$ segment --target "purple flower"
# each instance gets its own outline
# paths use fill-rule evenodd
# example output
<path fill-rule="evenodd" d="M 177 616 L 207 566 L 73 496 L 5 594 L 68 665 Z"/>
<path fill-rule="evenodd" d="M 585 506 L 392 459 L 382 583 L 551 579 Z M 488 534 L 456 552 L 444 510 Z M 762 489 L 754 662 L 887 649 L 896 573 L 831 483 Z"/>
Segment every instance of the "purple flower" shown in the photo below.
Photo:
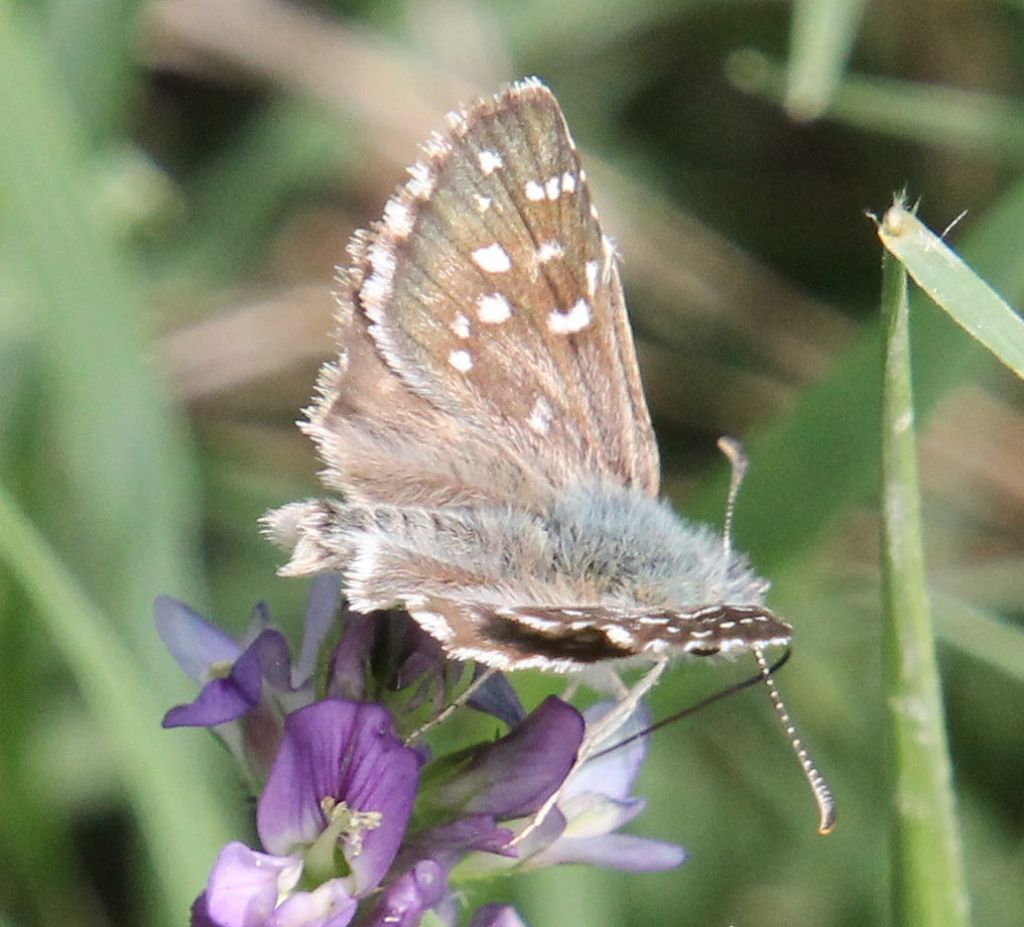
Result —
<path fill-rule="evenodd" d="M 641 737 L 623 747 L 587 761 L 569 777 L 554 807 L 541 824 L 517 846 L 517 860 L 501 859 L 492 855 L 474 854 L 458 867 L 459 877 L 470 877 L 501 869 L 535 869 L 563 863 L 585 863 L 632 871 L 655 871 L 674 867 L 685 861 L 686 851 L 675 844 L 613 832 L 635 818 L 643 810 L 644 800 L 631 796 L 632 787 L 646 754 L 647 738 Z M 610 738 L 614 742 L 597 744 L 594 754 L 648 727 L 649 718 L 645 710 L 640 710 Z M 586 710 L 584 717 L 588 726 L 594 726 L 611 707 L 612 703 L 600 703 Z M 529 819 L 518 824 L 512 822 L 511 826 L 522 831 Z"/>
<path fill-rule="evenodd" d="M 401 875 L 386 887 L 368 919 L 360 924 L 364 927 L 416 927 L 426 911 L 438 905 L 447 895 L 447 875 L 441 866 L 433 860 L 423 860 Z"/>
<path fill-rule="evenodd" d="M 304 641 L 299 662 L 293 673 L 289 646 L 281 632 L 270 626 L 269 617 L 263 604 L 256 605 L 246 633 L 240 642 L 229 636 L 178 600 L 161 595 L 153 605 L 158 632 L 174 658 L 202 688 L 193 702 L 170 709 L 162 720 L 165 728 L 184 726 L 213 727 L 257 782 L 262 781 L 275 755 L 280 739 L 285 712 L 312 701 L 312 677 L 317 655 L 333 623 L 339 600 L 339 585 L 336 577 L 322 576 L 313 583 L 306 615 Z"/>
<path fill-rule="evenodd" d="M 192 923 L 236 927 L 342 927 L 354 916 L 357 900 L 375 889 L 388 870 L 398 850 L 410 816 L 417 786 L 420 757 L 396 739 L 389 713 L 380 706 L 329 699 L 299 709 L 288 716 L 281 745 L 258 805 L 256 823 L 265 854 L 236 843 L 225 848 L 215 865 L 197 911 Z M 429 873 L 420 870 L 399 900 L 430 882 Z M 434 893 L 417 890 L 428 907 Z"/>
<path fill-rule="evenodd" d="M 193 907 L 192 927 L 318 927 L 345 927 L 355 914 L 357 901 L 348 894 L 341 880 L 331 880 L 311 891 L 294 891 L 302 874 L 301 860 L 258 853 L 238 842 L 227 845 L 220 854 L 212 872 L 206 890 Z"/>
<path fill-rule="evenodd" d="M 436 814 L 487 814 L 499 819 L 517 818 L 537 810 L 562 782 L 573 765 L 584 731 L 584 719 L 576 709 L 558 698 L 549 697 L 509 734 L 499 740 L 465 753 L 438 760 L 437 772 L 445 776 L 423 800 Z"/>
<path fill-rule="evenodd" d="M 395 856 L 409 820 L 418 783 L 419 755 L 396 739 L 389 713 L 381 706 L 330 699 L 310 705 L 288 716 L 282 745 L 258 805 L 257 826 L 262 845 L 272 853 L 287 855 L 306 850 L 308 864 L 311 852 L 332 851 L 326 857 L 316 856 L 317 865 L 329 874 L 334 866 L 333 848 L 339 845 L 351 878 L 352 894 L 361 895 L 378 884 Z"/>
<path fill-rule="evenodd" d="M 331 657 L 326 683 L 327 696 L 379 702 L 392 709 L 400 730 L 408 734 L 421 725 L 411 716 L 425 705 L 429 705 L 434 715 L 450 700 L 452 690 L 463 672 L 463 664 L 447 659 L 438 641 L 428 634 L 403 611 L 380 611 L 363 614 L 347 608 L 343 611 L 341 635 Z"/>
<path fill-rule="evenodd" d="M 192 911 L 192 927 L 343 927 L 357 920 L 359 927 L 416 927 L 430 910 L 439 924 L 456 924 L 457 906 L 452 884 L 496 872 L 581 861 L 632 870 L 664 869 L 682 863 L 685 853 L 675 845 L 615 832 L 641 812 L 644 802 L 630 793 L 647 748 L 644 738 L 575 767 L 585 734 L 610 706 L 595 706 L 583 714 L 554 696 L 525 716 L 517 695 L 504 677 L 495 674 L 467 703 L 503 721 L 510 729 L 506 736 L 432 759 L 427 746 L 407 747 L 396 732 L 411 733 L 447 706 L 465 672 L 463 664 L 447 659 L 440 645 L 402 611 L 344 612 L 338 627 L 338 578 L 319 577 L 311 590 L 302 649 L 294 668 L 287 642 L 259 605 L 242 640 L 234 640 L 174 599 L 160 598 L 156 605 L 157 627 L 175 658 L 202 687 L 195 701 L 168 711 L 164 725 L 212 727 L 231 747 L 262 789 L 257 806 L 258 851 L 236 841 L 223 848 Z M 507 906 L 487 905 L 474 914 L 470 927 L 524 927 L 517 913 Z M 613 736 L 616 742 L 645 727 L 647 715 L 639 714 Z M 536 828 L 532 817 L 557 793 L 557 802 Z"/>

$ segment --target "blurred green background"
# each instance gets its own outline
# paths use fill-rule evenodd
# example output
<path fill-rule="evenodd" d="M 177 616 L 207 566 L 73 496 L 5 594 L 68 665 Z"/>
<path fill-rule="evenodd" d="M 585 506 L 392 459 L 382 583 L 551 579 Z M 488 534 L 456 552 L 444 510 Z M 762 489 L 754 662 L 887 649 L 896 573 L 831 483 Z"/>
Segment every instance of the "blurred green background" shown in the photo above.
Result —
<path fill-rule="evenodd" d="M 743 437 L 753 462 L 737 513 L 736 542 L 775 583 L 770 602 L 796 626 L 795 654 L 779 683 L 841 806 L 835 834 L 817 837 L 812 801 L 762 691 L 745 692 L 655 736 L 638 791 L 650 800 L 634 831 L 686 844 L 692 857 L 679 871 L 637 876 L 572 867 L 482 886 L 468 900 L 514 899 L 531 926 L 649 924 L 834 926 L 888 924 L 888 819 L 877 568 L 881 252 L 864 210 L 882 211 L 904 185 L 937 231 L 968 211 L 946 236 L 1011 303 L 1024 304 L 1024 7 L 1020 0 L 707 2 L 401 0 L 289 4 L 272 0 L 0 0 L 0 760 L 0 925 L 178 925 L 224 839 L 249 835 L 250 805 L 230 765 L 205 733 L 159 730 L 161 711 L 191 691 L 152 630 L 152 597 L 169 592 L 239 630 L 257 598 L 295 630 L 307 585 L 273 575 L 281 556 L 259 537 L 255 519 L 267 508 L 317 491 L 313 450 L 292 425 L 330 351 L 331 273 L 352 230 L 374 218 L 445 111 L 524 74 L 539 74 L 557 93 L 581 148 L 606 228 L 617 240 L 669 494 L 683 511 L 720 523 L 726 473 L 714 444 L 720 433 Z M 915 365 L 927 549 L 965 859 L 975 923 L 995 927 L 1024 924 L 1024 626 L 1024 389 L 922 299 L 914 304 Z M 678 665 L 652 699 L 662 716 L 746 674 L 747 665 Z M 528 701 L 558 685 L 548 678 L 516 678 Z"/>

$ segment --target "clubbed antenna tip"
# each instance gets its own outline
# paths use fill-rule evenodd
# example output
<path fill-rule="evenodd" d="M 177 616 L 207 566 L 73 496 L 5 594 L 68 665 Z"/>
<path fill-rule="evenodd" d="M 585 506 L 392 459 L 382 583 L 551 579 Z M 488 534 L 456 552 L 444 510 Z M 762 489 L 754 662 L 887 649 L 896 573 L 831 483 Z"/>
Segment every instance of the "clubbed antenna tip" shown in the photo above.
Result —
<path fill-rule="evenodd" d="M 754 647 L 753 652 L 762 677 L 766 684 L 773 707 L 781 722 L 813 793 L 819 812 L 818 834 L 826 835 L 834 829 L 837 817 L 836 803 L 830 787 L 804 746 L 786 709 L 773 677 L 772 671 L 760 647 Z"/>

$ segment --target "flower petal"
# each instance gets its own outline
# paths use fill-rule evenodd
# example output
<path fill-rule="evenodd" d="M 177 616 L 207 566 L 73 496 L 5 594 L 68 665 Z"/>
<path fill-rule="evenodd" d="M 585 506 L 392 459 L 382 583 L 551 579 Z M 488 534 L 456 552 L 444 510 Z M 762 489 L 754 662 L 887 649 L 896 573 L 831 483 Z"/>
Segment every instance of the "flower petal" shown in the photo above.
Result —
<path fill-rule="evenodd" d="M 559 807 L 568 821 L 563 835 L 568 838 L 584 838 L 598 836 L 617 830 L 639 815 L 645 806 L 645 799 L 637 798 L 617 800 L 593 793 L 587 793 L 576 797 L 567 802 L 559 801 Z"/>
<path fill-rule="evenodd" d="M 524 816 L 537 810 L 562 782 L 572 766 L 584 732 L 583 718 L 575 708 L 552 695 L 531 713 L 521 725 L 503 738 L 476 751 L 468 762 L 449 781 L 438 786 L 431 800 L 436 807 L 458 813 L 478 813 L 491 814 L 500 819 Z"/>
<path fill-rule="evenodd" d="M 314 675 L 322 646 L 334 627 L 341 601 L 340 585 L 341 581 L 340 573 L 320 573 L 314 578 L 310 591 L 304 621 L 303 640 L 299 658 L 295 667 L 293 684 L 297 687 L 301 686 L 311 679 Z"/>
<path fill-rule="evenodd" d="M 192 703 L 175 707 L 168 711 L 162 722 L 164 727 L 193 726 L 211 727 L 235 720 L 259 704 L 264 680 L 278 687 L 288 684 L 290 658 L 287 642 L 277 630 L 265 630 L 235 659 L 226 677 L 213 679 L 205 684 L 196 698 Z"/>
<path fill-rule="evenodd" d="M 490 714 L 505 722 L 511 729 L 524 722 L 526 714 L 518 695 L 505 675 L 495 672 L 466 703 L 474 709 Z"/>
<path fill-rule="evenodd" d="M 356 914 L 358 902 L 349 895 L 341 879 L 333 879 L 324 883 L 311 892 L 300 892 L 293 895 L 283 902 L 273 913 L 268 923 L 268 927 L 346 927 Z"/>
<path fill-rule="evenodd" d="M 361 833 L 361 845 L 348 843 L 343 848 L 354 878 L 353 895 L 362 895 L 376 885 L 390 866 L 403 836 L 410 815 L 418 781 L 419 755 L 396 739 L 389 713 L 380 706 L 329 699 L 302 708 L 287 717 L 284 737 L 258 805 L 257 824 L 262 843 L 268 850 L 285 854 L 315 842 L 327 824 L 321 802 L 326 798 L 345 804 L 351 811 L 380 813 L 379 825 Z"/>
<path fill-rule="evenodd" d="M 258 653 L 261 676 L 272 688 L 282 692 L 291 690 L 291 656 L 289 644 L 282 633 L 274 629 L 268 629 L 261 632 L 249 647 Z"/>
<path fill-rule="evenodd" d="M 379 617 L 377 613 L 364 614 L 353 611 L 346 606 L 342 614 L 342 634 L 335 648 L 332 659 L 328 693 L 332 697 L 359 700 L 365 698 L 368 690 L 368 670 L 378 631 Z"/>
<path fill-rule="evenodd" d="M 424 913 L 441 902 L 447 892 L 447 883 L 443 869 L 433 860 L 424 860 L 405 873 L 383 891 L 380 901 L 368 919 L 360 924 L 364 927 L 417 927 Z"/>
<path fill-rule="evenodd" d="M 524 862 L 522 869 L 532 869 L 567 863 L 582 863 L 635 872 L 658 871 L 675 867 L 685 861 L 687 855 L 684 848 L 671 843 L 629 835 L 607 834 L 599 837 L 559 839 L 549 847 Z"/>
<path fill-rule="evenodd" d="M 154 615 L 158 634 L 175 660 L 195 682 L 202 684 L 210 679 L 210 667 L 220 665 L 229 666 L 238 658 L 244 648 L 227 634 L 203 618 L 182 602 L 168 596 L 159 596 L 154 603 Z"/>
<path fill-rule="evenodd" d="M 295 858 L 275 856 L 259 853 L 240 843 L 234 841 L 223 848 L 210 874 L 205 895 L 204 914 L 208 922 L 221 927 L 264 927 L 276 904 L 280 892 L 294 886 L 301 872 L 301 862 Z"/>
<path fill-rule="evenodd" d="M 617 799 L 627 799 L 646 755 L 648 738 L 644 736 L 606 754 L 587 761 L 570 779 L 560 800 L 560 806 L 575 796 L 591 792 Z M 613 735 L 595 746 L 595 753 L 623 741 L 646 729 L 650 724 L 650 713 L 642 704 Z M 594 727 L 614 706 L 615 702 L 601 702 L 589 707 L 583 714 L 588 727 Z"/>
<path fill-rule="evenodd" d="M 237 719 L 258 704 L 262 681 L 259 666 L 258 653 L 250 648 L 232 667 L 229 675 L 206 683 L 192 703 L 177 706 L 166 712 L 161 725 L 166 729 L 182 726 L 211 727 Z"/>
<path fill-rule="evenodd" d="M 516 850 L 508 845 L 515 834 L 510 829 L 499 827 L 491 815 L 471 815 L 458 820 L 437 826 L 407 838 L 404 842 L 396 864 L 397 869 L 411 866 L 414 861 L 428 858 L 434 860 L 448 871 L 468 852 L 479 851 L 516 858 Z"/>

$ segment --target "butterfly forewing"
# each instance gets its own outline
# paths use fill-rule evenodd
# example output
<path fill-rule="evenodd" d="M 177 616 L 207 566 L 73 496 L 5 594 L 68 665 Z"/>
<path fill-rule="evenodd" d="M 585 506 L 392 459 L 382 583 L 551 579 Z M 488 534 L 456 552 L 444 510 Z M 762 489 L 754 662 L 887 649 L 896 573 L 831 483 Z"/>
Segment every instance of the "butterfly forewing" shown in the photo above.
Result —
<path fill-rule="evenodd" d="M 502 606 L 489 603 L 413 596 L 406 605 L 411 615 L 455 657 L 474 660 L 502 669 L 544 668 L 568 672 L 607 660 L 618 660 L 641 656 L 659 658 L 674 654 L 711 655 L 789 643 L 793 629 L 765 607 L 712 604 L 681 609 L 643 609 L 600 606 L 553 607 L 549 606 Z"/>
<path fill-rule="evenodd" d="M 471 423 L 423 399 L 384 362 L 369 331 L 368 320 L 359 302 L 359 292 L 370 272 L 365 237 L 357 236 L 350 245 L 352 266 L 338 275 L 337 339 L 341 347 L 339 361 L 324 366 L 318 382 L 318 394 L 302 427 L 316 442 L 327 467 L 322 474 L 325 482 L 355 502 L 381 502 L 400 506 L 493 505 L 514 501 L 530 510 L 551 491 L 546 479 L 530 463 Z"/>
<path fill-rule="evenodd" d="M 535 82 L 523 82 L 495 98 L 449 118 L 448 133 L 432 138 L 410 181 L 388 205 L 383 222 L 372 230 L 366 251 L 368 264 L 358 296 L 360 310 L 371 320 L 370 332 L 386 362 L 417 395 L 436 408 L 502 442 L 557 487 L 595 475 L 654 494 L 657 489 L 657 456 L 640 382 L 612 247 L 592 210 L 585 174 L 557 103 L 547 89 Z"/>

